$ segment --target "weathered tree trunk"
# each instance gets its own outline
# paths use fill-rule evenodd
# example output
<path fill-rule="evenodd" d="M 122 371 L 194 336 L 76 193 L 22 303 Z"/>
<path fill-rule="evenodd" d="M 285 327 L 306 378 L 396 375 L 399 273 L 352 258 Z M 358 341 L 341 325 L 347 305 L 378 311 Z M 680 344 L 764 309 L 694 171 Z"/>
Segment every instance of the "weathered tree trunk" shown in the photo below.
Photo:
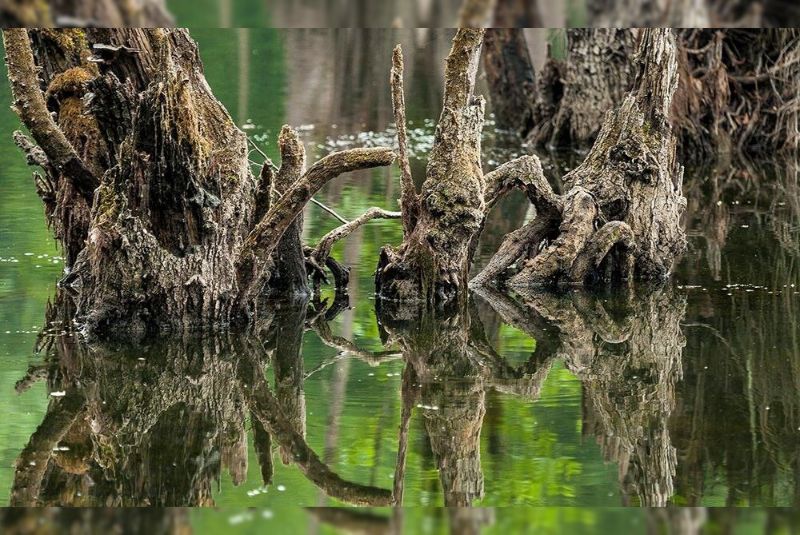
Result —
<path fill-rule="evenodd" d="M 476 29 L 460 29 L 455 36 L 446 67 L 444 105 L 436 131 L 434 145 L 429 157 L 426 180 L 423 184 L 419 200 L 419 216 L 415 226 L 400 248 L 384 247 L 376 273 L 376 291 L 383 299 L 396 300 L 448 301 L 465 292 L 469 263 L 469 244 L 480 228 L 483 217 L 483 175 L 481 167 L 481 133 L 484 116 L 484 100 L 473 96 L 473 92 L 484 31 Z"/>
<path fill-rule="evenodd" d="M 18 113 L 39 147 L 18 133 L 18 144 L 26 151 L 30 162 L 41 166 L 46 174 L 37 181 L 47 212 L 67 255 L 70 272 L 61 284 L 74 289 L 78 303 L 77 318 L 90 332 L 100 334 L 115 325 L 134 331 L 222 326 L 249 320 L 257 310 L 257 302 L 263 295 L 304 293 L 308 290 L 297 216 L 320 187 L 343 172 L 390 164 L 395 156 L 389 148 L 357 149 L 332 154 L 305 170 L 301 143 L 289 128 L 281 134 L 282 167 L 275 173 L 267 161 L 258 182 L 250 171 L 246 138 L 212 94 L 201 71 L 197 47 L 185 30 L 93 29 L 81 30 L 4 31 L 9 74 Z M 36 70 L 40 67 L 46 91 L 42 91 Z M 80 97 L 92 93 L 91 102 Z"/>
<path fill-rule="evenodd" d="M 563 85 L 563 91 L 541 93 L 554 100 L 539 103 L 542 111 L 538 120 L 529 134 L 531 140 L 538 144 L 546 144 L 554 146 L 586 146 L 594 140 L 606 112 L 619 103 L 629 87 L 632 73 L 630 58 L 635 50 L 634 35 L 630 29 L 589 28 L 567 30 L 568 54 L 563 66 L 559 69 L 560 77 L 557 83 Z M 544 78 L 552 84 L 555 80 Z"/>
<path fill-rule="evenodd" d="M 58 0 L 45 2 L 40 0 L 4 0 L 0 5 L 0 27 L 48 27 L 59 26 L 132 27 L 169 27 L 174 22 L 163 0 Z"/>
<path fill-rule="evenodd" d="M 539 120 L 537 113 L 538 96 L 534 72 L 523 31 L 517 28 L 492 28 L 486 30 L 484 49 L 484 67 L 493 111 L 498 126 L 525 136 L 532 130 Z"/>
<path fill-rule="evenodd" d="M 499 252 L 473 282 L 476 287 L 501 277 L 512 264 L 527 255 L 528 259 L 518 263 L 519 271 L 508 282 L 515 287 L 560 283 L 581 283 L 603 279 L 663 279 L 668 276 L 675 260 L 685 249 L 685 237 L 680 225 L 680 216 L 686 204 L 681 192 L 683 170 L 676 160 L 675 142 L 669 121 L 670 108 L 677 81 L 677 70 L 675 38 L 671 30 L 649 29 L 642 32 L 634 88 L 615 111 L 607 114 L 598 138 L 584 162 L 564 177 L 568 192 L 556 196 L 544 178 L 537 158 L 525 157 L 510 163 L 487 175 L 487 199 L 493 199 L 510 187 L 519 187 L 525 190 L 537 210 L 537 217 L 524 227 L 508 235 Z"/>

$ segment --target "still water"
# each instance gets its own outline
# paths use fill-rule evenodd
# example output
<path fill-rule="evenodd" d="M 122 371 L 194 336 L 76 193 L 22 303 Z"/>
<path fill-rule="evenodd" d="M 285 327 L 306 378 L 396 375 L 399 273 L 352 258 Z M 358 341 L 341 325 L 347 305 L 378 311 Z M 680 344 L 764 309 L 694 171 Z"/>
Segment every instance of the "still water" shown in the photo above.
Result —
<path fill-rule="evenodd" d="M 152 340 L 133 348 L 110 344 L 85 348 L 59 319 L 60 300 L 54 288 L 64 266 L 47 227 L 24 160 L 10 141 L 17 120 L 4 104 L 0 108 L 0 380 L 0 503 L 13 505 L 220 506 L 223 511 L 157 511 L 139 521 L 161 526 L 252 531 L 278 525 L 290 531 L 449 532 L 520 530 L 645 530 L 668 524 L 752 532 L 798 524 L 796 516 L 780 510 L 643 511 L 625 506 L 792 507 L 800 504 L 800 194 L 797 162 L 735 163 L 686 173 L 688 252 L 668 286 L 593 294 L 528 295 L 475 294 L 468 310 L 432 318 L 376 305 L 372 295 L 372 274 L 381 245 L 401 241 L 398 222 L 376 220 L 336 247 L 334 255 L 352 268 L 348 298 L 323 292 L 322 299 L 276 304 L 272 320 L 256 333 Z M 258 30 L 196 31 L 210 84 L 245 131 L 274 158 L 276 133 L 285 121 L 301 129 L 311 160 L 340 147 L 392 143 L 391 112 L 387 83 L 391 47 L 401 41 L 407 53 L 407 94 L 416 178 L 422 176 L 441 94 L 441 65 L 450 36 L 441 31 Z M 373 205 L 395 210 L 399 179 L 393 169 L 355 173 L 327 186 L 317 198 L 350 219 Z M 494 212 L 481 245 L 479 262 L 487 261 L 505 234 L 525 221 L 526 200 L 512 197 Z M 525 150 L 488 124 L 485 151 L 487 169 Z M 338 223 L 313 205 L 305 212 L 305 239 L 312 243 Z M 554 183 L 575 157 L 540 154 Z M 402 496 L 403 510 L 303 509 L 351 504 L 386 507 Z M 504 509 L 440 510 L 442 505 L 472 505 Z M 10 102 L 8 84 L 0 79 L 0 103 Z M 77 519 L 55 510 L 51 518 L 64 524 Z"/>

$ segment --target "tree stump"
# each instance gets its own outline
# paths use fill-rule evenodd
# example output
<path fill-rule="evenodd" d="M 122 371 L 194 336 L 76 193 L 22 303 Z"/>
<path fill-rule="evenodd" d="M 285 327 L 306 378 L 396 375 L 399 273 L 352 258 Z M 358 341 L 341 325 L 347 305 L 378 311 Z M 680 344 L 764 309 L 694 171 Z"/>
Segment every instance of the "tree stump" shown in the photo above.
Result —
<path fill-rule="evenodd" d="M 76 319 L 88 333 L 137 332 L 224 327 L 234 323 L 249 323 L 258 311 L 258 301 L 265 296 L 302 294 L 307 292 L 304 249 L 299 241 L 298 217 L 306 204 L 323 185 L 341 173 L 391 164 L 395 156 L 389 148 L 355 149 L 332 154 L 307 168 L 298 136 L 287 126 L 280 137 L 281 167 L 276 170 L 266 161 L 258 180 L 250 170 L 247 138 L 212 94 L 203 74 L 197 48 L 186 30 L 144 29 L 27 30 L 13 29 L 3 33 L 16 110 L 36 143 L 20 133 L 15 136 L 31 162 L 46 172 L 36 180 L 46 211 L 67 254 L 69 274 L 59 283 L 73 292 L 77 304 Z"/>
<path fill-rule="evenodd" d="M 523 157 L 487 175 L 487 199 L 493 200 L 505 190 L 515 187 L 524 188 L 537 211 L 537 217 L 519 230 L 509 234 L 498 252 L 471 284 L 479 286 L 508 275 L 507 269 L 516 261 L 519 269 L 508 281 L 509 286 L 520 288 L 565 283 L 581 284 L 607 280 L 663 280 L 670 274 L 673 264 L 685 248 L 685 236 L 680 224 L 680 217 L 685 205 L 682 189 L 683 168 L 676 161 L 675 141 L 669 121 L 670 107 L 677 83 L 676 40 L 670 29 L 648 29 L 643 32 L 639 48 L 634 88 L 618 108 L 607 114 L 598 138 L 583 163 L 563 177 L 568 192 L 557 196 L 545 180 L 537 157 Z"/>

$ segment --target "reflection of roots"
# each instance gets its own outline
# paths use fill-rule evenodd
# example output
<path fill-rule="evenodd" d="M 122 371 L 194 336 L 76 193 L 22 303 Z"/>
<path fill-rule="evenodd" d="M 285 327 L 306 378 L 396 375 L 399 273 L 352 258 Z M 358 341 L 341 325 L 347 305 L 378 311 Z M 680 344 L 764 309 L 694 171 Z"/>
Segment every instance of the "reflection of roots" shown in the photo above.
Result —
<path fill-rule="evenodd" d="M 579 291 L 560 296 L 549 293 L 528 293 L 523 296 L 527 307 L 521 307 L 490 293 L 481 292 L 506 320 L 537 338 L 545 334 L 535 318 L 541 318 L 560 332 L 560 344 L 550 354 L 563 358 L 569 370 L 581 380 L 584 389 L 586 430 L 596 436 L 606 459 L 618 462 L 620 482 L 626 495 L 636 495 L 643 506 L 665 506 L 673 492 L 673 480 L 676 468 L 676 451 L 671 442 L 667 424 L 675 403 L 675 386 L 682 376 L 681 356 L 685 342 L 680 323 L 685 313 L 685 300 L 666 291 L 655 290 L 643 298 L 616 297 L 607 306 L 600 300 Z"/>

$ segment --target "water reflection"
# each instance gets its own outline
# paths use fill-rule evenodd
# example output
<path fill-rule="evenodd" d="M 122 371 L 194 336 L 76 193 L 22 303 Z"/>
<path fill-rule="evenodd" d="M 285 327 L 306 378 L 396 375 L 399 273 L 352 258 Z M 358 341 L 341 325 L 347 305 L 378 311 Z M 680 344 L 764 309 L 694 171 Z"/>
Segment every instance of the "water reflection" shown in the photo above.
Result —
<path fill-rule="evenodd" d="M 132 348 L 83 344 L 76 336 L 43 336 L 42 343 L 50 356 L 45 366 L 32 368 L 19 387 L 44 377 L 51 399 L 45 417 L 18 458 L 11 496 L 11 505 L 115 505 L 191 506 L 214 504 L 214 486 L 226 470 L 234 486 L 246 482 L 248 470 L 248 441 L 252 441 L 264 488 L 273 484 L 273 451 L 284 464 L 292 464 L 320 491 L 342 503 L 379 506 L 403 504 L 406 484 L 418 485 L 417 467 L 407 466 L 408 445 L 416 440 L 410 421 L 417 418 L 434 463 L 445 505 L 460 507 L 482 503 L 485 493 L 480 441 L 490 391 L 536 401 L 555 361 L 559 361 L 582 382 L 584 433 L 595 436 L 605 458 L 617 465 L 623 504 L 666 505 L 674 493 L 676 454 L 667 425 L 676 403 L 676 383 L 681 379 L 685 296 L 667 288 L 633 294 L 605 296 L 574 292 L 561 296 L 534 294 L 514 297 L 486 291 L 466 305 L 435 312 L 383 303 L 377 315 L 384 351 L 370 351 L 333 332 L 329 323 L 348 306 L 342 294 L 332 301 L 270 303 L 271 316 L 248 335 L 224 335 L 143 342 Z M 392 487 L 343 479 L 309 444 L 304 381 L 334 362 L 322 362 L 307 372 L 303 355 L 303 335 L 309 329 L 324 343 L 340 350 L 338 357 L 356 357 L 374 365 L 400 358 L 404 364 L 400 389 L 400 426 L 396 439 L 396 461 Z M 508 362 L 493 346 L 481 316 L 491 315 L 493 329 L 506 322 L 536 340 L 536 351 L 523 363 Z M 50 325 L 60 330 L 65 304 L 50 308 Z M 244 426 L 250 414 L 253 434 Z"/>

